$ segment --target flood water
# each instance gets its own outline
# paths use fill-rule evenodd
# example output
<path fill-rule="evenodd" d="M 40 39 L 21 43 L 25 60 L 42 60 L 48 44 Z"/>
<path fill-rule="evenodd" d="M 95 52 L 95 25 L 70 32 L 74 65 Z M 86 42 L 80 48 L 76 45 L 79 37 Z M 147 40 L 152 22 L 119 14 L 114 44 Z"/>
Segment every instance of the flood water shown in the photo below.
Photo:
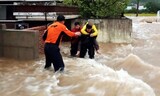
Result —
<path fill-rule="evenodd" d="M 45 59 L 43 55 L 37 60 L 31 61 L 19 61 L 12 59 L 0 58 L 0 96 L 160 96 L 160 63 L 159 65 L 160 59 L 160 30 L 159 25 L 160 27 L 160 22 L 146 23 L 143 17 L 140 18 L 132 17 L 133 21 L 133 30 L 132 37 L 133 39 L 131 44 L 122 44 L 100 43 L 100 50 L 101 54 L 96 54 L 95 59 L 89 59 L 87 55 L 85 59 L 79 58 L 70 58 L 69 55 L 70 45 L 67 43 L 62 43 L 61 50 L 66 67 L 64 73 L 54 73 L 53 70 L 43 70 Z M 145 18 L 146 20 L 151 18 Z"/>

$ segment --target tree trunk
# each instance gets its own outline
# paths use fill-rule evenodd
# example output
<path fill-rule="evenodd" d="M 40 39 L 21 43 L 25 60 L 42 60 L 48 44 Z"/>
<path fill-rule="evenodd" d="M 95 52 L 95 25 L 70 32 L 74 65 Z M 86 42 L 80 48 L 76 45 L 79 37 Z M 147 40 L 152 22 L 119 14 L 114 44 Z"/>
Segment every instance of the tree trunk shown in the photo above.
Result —
<path fill-rule="evenodd" d="M 136 13 L 136 17 L 138 17 L 139 10 L 139 6 L 140 0 L 137 0 Z"/>

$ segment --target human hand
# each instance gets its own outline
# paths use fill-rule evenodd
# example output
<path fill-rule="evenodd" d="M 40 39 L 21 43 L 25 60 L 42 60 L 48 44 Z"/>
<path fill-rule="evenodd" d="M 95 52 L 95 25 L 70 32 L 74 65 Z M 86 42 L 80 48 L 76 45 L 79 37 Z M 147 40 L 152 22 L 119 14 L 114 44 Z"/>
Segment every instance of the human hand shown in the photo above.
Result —
<path fill-rule="evenodd" d="M 94 36 L 93 32 L 91 35 L 90 33 L 90 37 L 94 37 Z"/>
<path fill-rule="evenodd" d="M 77 36 L 80 36 L 81 34 L 81 32 L 75 32 L 76 37 Z"/>

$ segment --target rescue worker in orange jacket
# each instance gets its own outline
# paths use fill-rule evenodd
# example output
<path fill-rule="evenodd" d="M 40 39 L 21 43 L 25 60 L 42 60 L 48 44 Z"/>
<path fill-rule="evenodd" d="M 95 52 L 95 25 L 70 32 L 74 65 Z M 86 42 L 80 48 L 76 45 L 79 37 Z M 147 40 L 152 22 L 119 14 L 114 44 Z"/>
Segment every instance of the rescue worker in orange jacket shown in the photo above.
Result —
<path fill-rule="evenodd" d="M 45 41 L 44 51 L 46 60 L 45 69 L 49 69 L 51 67 L 51 63 L 53 63 L 54 69 L 56 71 L 63 71 L 65 66 L 61 55 L 60 52 L 59 45 L 61 41 L 61 39 L 64 33 L 65 34 L 66 34 L 71 37 L 76 36 L 78 36 L 82 33 L 78 32 L 74 33 L 67 29 L 68 28 L 64 25 L 65 21 L 65 17 L 63 15 L 59 15 L 57 18 L 57 21 L 52 24 L 48 26 L 47 31 L 48 29 L 47 37 Z"/>

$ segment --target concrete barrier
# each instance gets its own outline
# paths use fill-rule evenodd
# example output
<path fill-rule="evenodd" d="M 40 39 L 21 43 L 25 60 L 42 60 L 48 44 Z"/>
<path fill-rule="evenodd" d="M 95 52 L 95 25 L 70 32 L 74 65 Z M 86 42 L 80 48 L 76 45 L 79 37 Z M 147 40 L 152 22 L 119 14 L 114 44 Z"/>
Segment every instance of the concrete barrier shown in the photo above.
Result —
<path fill-rule="evenodd" d="M 0 56 L 3 57 L 13 58 L 18 59 L 25 60 L 34 59 L 38 58 L 39 54 L 38 43 L 39 36 L 39 32 L 31 30 L 16 30 L 12 29 L 8 30 L 7 29 L 5 30 L 0 30 Z"/>
<path fill-rule="evenodd" d="M 123 19 L 105 19 L 101 20 L 101 22 L 97 25 L 98 27 L 99 33 L 97 39 L 100 42 L 104 42 L 119 43 L 131 43 L 132 39 L 131 37 L 132 29 L 132 20 L 125 18 Z"/>
<path fill-rule="evenodd" d="M 37 30 L 39 33 L 39 45 L 38 43 L 39 50 L 39 54 L 44 54 L 44 41 L 42 40 L 42 36 L 44 32 L 45 29 L 46 31 L 46 26 L 38 26 L 36 27 L 28 28 L 25 30 Z"/>

